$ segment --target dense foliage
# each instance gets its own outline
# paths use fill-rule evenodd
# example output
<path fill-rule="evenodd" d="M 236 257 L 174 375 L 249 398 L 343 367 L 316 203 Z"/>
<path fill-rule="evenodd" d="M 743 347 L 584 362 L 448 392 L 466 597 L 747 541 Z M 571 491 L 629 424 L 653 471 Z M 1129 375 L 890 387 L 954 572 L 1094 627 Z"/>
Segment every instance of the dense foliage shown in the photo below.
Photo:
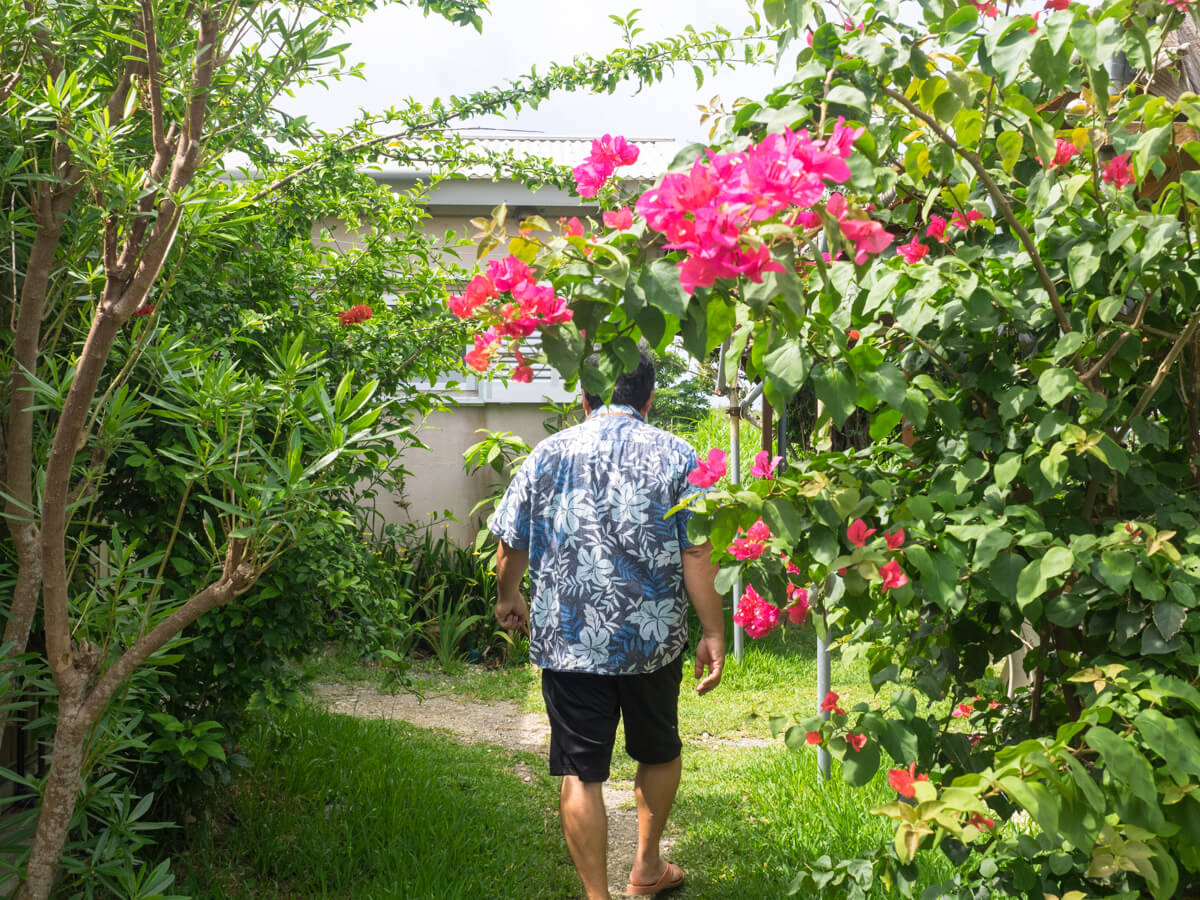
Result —
<path fill-rule="evenodd" d="M 567 300 L 572 320 L 542 329 L 548 360 L 598 393 L 632 363 L 638 334 L 663 347 L 677 335 L 696 359 L 727 343 L 727 374 L 761 378 L 776 409 L 811 391 L 820 405 L 802 458 L 736 492 L 713 490 L 698 505 L 691 536 L 712 539 L 726 590 L 738 571 L 755 590 L 749 602 L 768 624 L 807 582 L 818 631 L 867 651 L 878 699 L 845 710 L 833 694 L 816 715 L 785 729 L 789 746 L 825 745 L 852 784 L 864 784 L 884 764 L 900 798 L 877 809 L 895 821 L 895 841 L 868 861 L 807 862 L 794 887 L 861 895 L 873 880 L 905 894 L 920 856 L 932 848 L 972 862 L 943 887 L 948 896 L 1178 896 L 1200 881 L 1200 738 L 1197 454 L 1200 449 L 1200 271 L 1193 242 L 1200 220 L 1200 97 L 1180 89 L 1169 36 L 1191 12 L 1186 2 L 1047 3 L 1035 12 L 988 3 L 923 2 L 916 27 L 890 2 L 847 4 L 843 19 L 806 0 L 766 0 L 766 16 L 801 39 L 790 81 L 761 101 L 740 106 L 707 154 L 695 148 L 634 205 L 612 182 L 598 190 L 615 209 L 631 203 L 639 216 L 598 234 L 526 237 L 509 246 L 532 280 Z M 482 339 L 499 355 L 520 320 L 504 312 L 505 287 L 470 311 L 491 332 Z M 1007 693 L 993 673 L 1022 644 L 1029 684 Z M 1120 55 L 1141 78 L 1115 84 L 1107 66 Z M 865 440 L 838 437 L 853 415 Z M 598 370 L 582 365 L 593 346 L 604 352 Z M 715 482 L 717 459 L 697 477 Z"/>

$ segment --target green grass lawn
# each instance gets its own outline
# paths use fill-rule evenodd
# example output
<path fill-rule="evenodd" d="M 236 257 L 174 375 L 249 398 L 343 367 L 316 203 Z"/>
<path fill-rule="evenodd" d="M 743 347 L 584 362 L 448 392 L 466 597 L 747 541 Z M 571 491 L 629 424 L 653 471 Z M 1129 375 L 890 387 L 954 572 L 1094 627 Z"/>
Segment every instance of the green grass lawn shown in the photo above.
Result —
<path fill-rule="evenodd" d="M 255 768 L 236 786 L 223 817 L 191 851 L 187 886 L 197 897 L 514 898 L 537 900 L 580 896 L 556 819 L 557 787 L 541 758 L 483 745 L 469 746 L 401 723 L 355 720 L 305 708 L 258 727 L 245 741 Z M 871 807 L 894 797 L 881 773 L 866 789 L 850 789 L 836 772 L 828 783 L 818 780 L 815 751 L 790 752 L 780 742 L 744 741 L 769 738 L 770 715 L 806 715 L 816 709 L 814 642 L 811 632 L 794 629 L 751 642 L 742 662 L 729 657 L 722 685 L 702 698 L 691 691 L 691 659 L 686 661 L 679 724 L 684 743 L 684 775 L 673 817 L 673 860 L 685 868 L 689 881 L 679 898 L 780 898 L 798 867 L 825 853 L 837 860 L 862 855 L 890 839 L 889 821 L 869 813 Z M 487 670 L 477 666 L 448 677 L 431 664 L 413 670 L 423 693 L 484 702 L 507 700 L 532 711 L 543 709 L 537 672 L 529 667 Z M 335 651 L 315 661 L 320 680 L 377 684 L 380 672 Z M 846 663 L 834 654 L 831 684 L 851 704 L 872 694 L 862 663 Z M 612 778 L 632 779 L 635 768 L 618 737 Z M 940 856 L 930 863 L 926 882 L 935 884 L 951 872 Z"/>

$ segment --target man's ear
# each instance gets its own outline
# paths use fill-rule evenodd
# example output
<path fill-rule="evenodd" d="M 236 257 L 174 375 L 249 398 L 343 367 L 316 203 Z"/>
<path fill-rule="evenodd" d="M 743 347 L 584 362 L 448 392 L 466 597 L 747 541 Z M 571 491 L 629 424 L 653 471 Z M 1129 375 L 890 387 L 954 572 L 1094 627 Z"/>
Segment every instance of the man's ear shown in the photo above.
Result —
<path fill-rule="evenodd" d="M 653 404 L 654 396 L 654 391 L 652 391 L 645 405 L 641 411 L 643 418 L 647 417 L 651 408 Z"/>
<path fill-rule="evenodd" d="M 585 417 L 591 414 L 592 410 L 589 404 L 585 393 L 581 389 L 581 402 L 585 415 Z"/>

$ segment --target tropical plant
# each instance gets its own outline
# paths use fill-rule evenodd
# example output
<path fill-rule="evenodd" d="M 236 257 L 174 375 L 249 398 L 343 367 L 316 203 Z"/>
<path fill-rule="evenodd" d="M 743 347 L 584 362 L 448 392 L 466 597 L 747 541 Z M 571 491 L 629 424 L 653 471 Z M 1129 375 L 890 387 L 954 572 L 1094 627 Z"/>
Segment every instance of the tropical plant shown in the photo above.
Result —
<path fill-rule="evenodd" d="M 1196 33 L 1189 2 L 1046 3 L 1036 14 L 991 3 L 923 2 L 918 26 L 892 2 L 846 3 L 835 20 L 816 2 L 766 0 L 766 18 L 803 40 L 789 84 L 731 114 L 716 146 L 690 154 L 636 202 L 607 177 L 631 155 L 622 138 L 597 142 L 578 184 L 615 208 L 632 202 L 639 218 L 591 235 L 525 234 L 475 288 L 468 313 L 490 329 L 477 337 L 477 366 L 504 352 L 516 325 L 535 321 L 549 362 L 599 394 L 635 362 L 638 335 L 663 348 L 677 335 L 697 360 L 724 344 L 727 379 L 741 366 L 779 410 L 809 390 L 818 404 L 803 444 L 813 451 L 738 491 L 713 490 L 697 502 L 689 536 L 713 541 L 723 590 L 740 574 L 756 590 L 736 599 L 742 619 L 768 628 L 807 582 L 818 633 L 868 652 L 877 700 L 843 709 L 836 694 L 783 732 L 790 747 L 825 746 L 853 785 L 864 784 L 885 764 L 899 799 L 876 810 L 895 821 L 895 842 L 864 863 L 801 866 L 796 891 L 835 885 L 858 897 L 865 865 L 876 882 L 907 894 L 919 855 L 934 849 L 973 863 L 940 888 L 943 896 L 1180 896 L 1200 881 L 1200 806 L 1198 652 L 1200 384 L 1200 274 L 1193 237 L 1200 225 L 1200 100 L 1172 51 L 1181 25 Z M 999 693 L 991 667 L 1015 652 L 1030 684 Z M 715 484 L 725 464 L 716 456 L 693 473 L 697 483 Z M 1114 81 L 1112 61 L 1124 60 L 1138 77 Z M 583 365 L 593 348 L 602 351 L 598 368 Z"/>

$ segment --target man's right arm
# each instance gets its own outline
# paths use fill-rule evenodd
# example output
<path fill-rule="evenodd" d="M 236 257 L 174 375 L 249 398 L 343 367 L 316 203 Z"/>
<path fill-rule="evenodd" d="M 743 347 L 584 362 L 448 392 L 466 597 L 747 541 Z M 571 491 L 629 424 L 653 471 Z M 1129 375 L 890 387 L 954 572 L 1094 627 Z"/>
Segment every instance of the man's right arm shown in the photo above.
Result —
<path fill-rule="evenodd" d="M 720 594 L 716 591 L 714 581 L 718 568 L 712 561 L 712 545 L 707 541 L 703 544 L 690 546 L 683 550 L 682 555 L 684 586 L 701 623 L 702 633 L 696 652 L 695 677 L 701 680 L 696 689 L 698 694 L 705 694 L 720 683 L 725 655 L 725 627 L 723 603 Z M 705 667 L 709 673 L 704 676 Z"/>

